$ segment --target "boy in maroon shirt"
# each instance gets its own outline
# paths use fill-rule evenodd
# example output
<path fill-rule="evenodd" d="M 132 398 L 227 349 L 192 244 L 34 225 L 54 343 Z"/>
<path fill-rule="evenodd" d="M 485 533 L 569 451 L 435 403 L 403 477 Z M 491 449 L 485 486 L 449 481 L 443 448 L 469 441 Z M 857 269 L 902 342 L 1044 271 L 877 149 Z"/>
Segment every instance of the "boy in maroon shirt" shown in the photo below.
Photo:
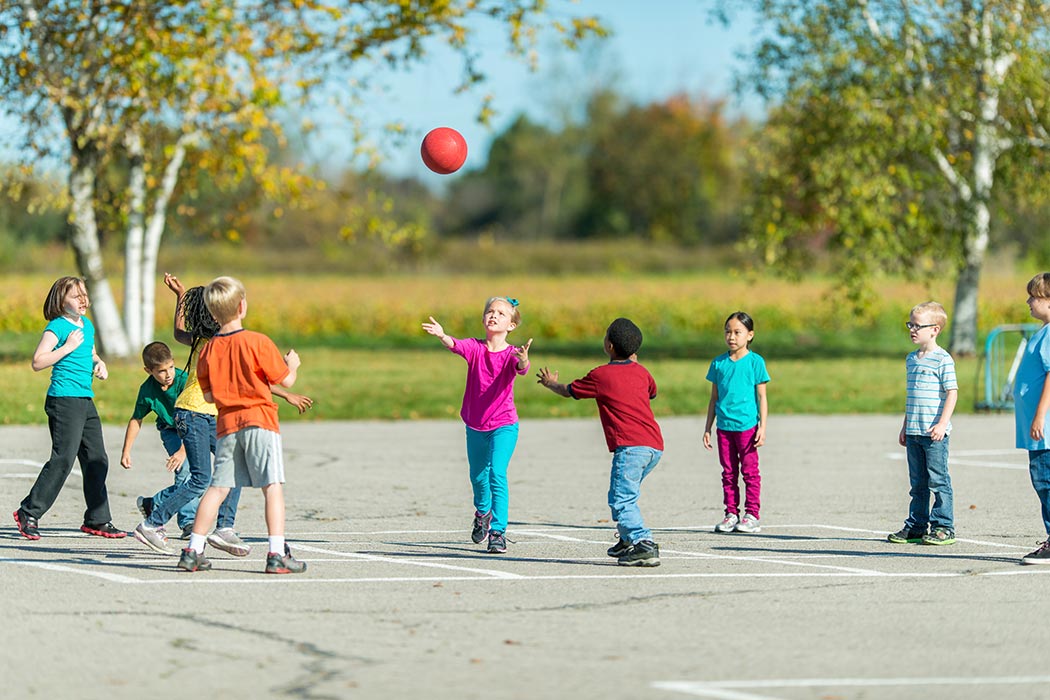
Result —
<path fill-rule="evenodd" d="M 635 356 L 642 343 L 642 332 L 627 318 L 617 318 L 609 327 L 604 339 L 604 348 L 611 361 L 592 370 L 583 378 L 575 380 L 566 385 L 558 382 L 558 373 L 543 367 L 538 375 L 539 383 L 561 396 L 577 399 L 596 399 L 608 447 L 613 454 L 608 502 L 618 530 L 619 541 L 607 551 L 623 566 L 659 566 L 659 546 L 653 542 L 650 530 L 646 528 L 637 504 L 641 483 L 659 462 L 664 446 L 661 432 L 651 410 L 650 401 L 656 397 L 657 387 L 650 373 L 636 361 Z"/>

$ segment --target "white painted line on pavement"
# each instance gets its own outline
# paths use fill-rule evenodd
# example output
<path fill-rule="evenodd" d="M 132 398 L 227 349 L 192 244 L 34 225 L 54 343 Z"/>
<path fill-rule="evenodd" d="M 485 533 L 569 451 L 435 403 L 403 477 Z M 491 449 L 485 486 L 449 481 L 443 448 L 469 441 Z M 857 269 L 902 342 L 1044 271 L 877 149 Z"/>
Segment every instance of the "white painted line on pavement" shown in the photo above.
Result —
<path fill-rule="evenodd" d="M 651 684 L 653 688 L 695 696 L 720 700 L 778 700 L 771 696 L 739 691 L 785 688 L 892 687 L 1033 685 L 1050 683 L 1050 676 L 987 676 L 983 677 L 874 678 L 805 679 L 739 680 L 715 681 L 658 681 Z"/>
<path fill-rule="evenodd" d="M 295 549 L 299 550 L 345 558 L 393 563 L 401 565 L 414 566 L 452 570 L 474 573 L 486 574 L 490 577 L 516 579 L 525 577 L 520 575 L 502 571 L 461 566 L 425 561 L 416 561 L 394 556 L 386 556 L 338 551 L 320 548 L 307 545 L 298 544 Z"/>
<path fill-rule="evenodd" d="M 88 568 L 82 568 L 32 560 L 0 558 L 0 564 L 11 564 L 46 570 L 101 578 L 112 582 L 136 584 L 142 582 L 138 579 L 114 573 L 95 571 Z"/>

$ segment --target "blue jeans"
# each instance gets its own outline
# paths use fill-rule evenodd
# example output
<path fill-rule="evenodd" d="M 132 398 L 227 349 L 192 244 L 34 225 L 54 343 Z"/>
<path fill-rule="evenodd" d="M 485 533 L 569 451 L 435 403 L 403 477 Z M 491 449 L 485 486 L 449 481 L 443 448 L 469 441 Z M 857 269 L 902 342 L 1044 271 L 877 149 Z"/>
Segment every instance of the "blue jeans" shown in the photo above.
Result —
<path fill-rule="evenodd" d="M 519 431 L 519 424 L 515 423 L 489 431 L 478 431 L 466 427 L 466 444 L 475 511 L 481 514 L 492 512 L 491 531 L 501 533 L 506 531 L 509 509 L 509 498 L 507 474 L 510 460 L 515 449 Z"/>
<path fill-rule="evenodd" d="M 662 456 L 662 451 L 647 447 L 638 446 L 618 447 L 613 453 L 608 501 L 620 538 L 633 544 L 643 540 L 652 540 L 651 531 L 645 527 L 637 502 L 640 494 L 640 486 L 645 477 L 656 467 Z"/>
<path fill-rule="evenodd" d="M 174 474 L 173 485 L 158 492 L 152 497 L 154 510 L 161 508 L 169 496 L 182 484 L 189 480 L 190 473 L 186 465 L 182 465 Z M 175 453 L 182 445 L 182 440 L 175 428 L 168 428 L 159 430 L 160 437 L 166 452 L 169 456 Z M 187 503 L 176 512 L 178 525 L 181 529 L 193 523 L 195 516 L 198 499 Z"/>
<path fill-rule="evenodd" d="M 905 522 L 905 527 L 914 530 L 924 530 L 928 524 L 931 528 L 943 527 L 954 532 L 953 497 L 951 481 L 948 471 L 949 435 L 936 442 L 930 436 L 915 435 L 906 435 L 906 447 L 911 488 L 910 493 L 911 498 L 908 517 Z M 933 494 L 933 507 L 930 509 L 930 498 Z"/>
<path fill-rule="evenodd" d="M 1029 466 L 1031 481 L 1039 499 L 1041 508 L 1041 514 L 1047 534 L 1050 536 L 1050 450 L 1029 450 Z"/>
<path fill-rule="evenodd" d="M 176 430 L 186 449 L 187 458 L 179 473 L 186 472 L 186 476 L 181 479 L 177 477 L 175 483 L 154 496 L 154 509 L 146 522 L 151 528 L 164 525 L 178 512 L 181 528 L 183 508 L 191 508 L 190 522 L 194 521 L 200 498 L 211 483 L 212 473 L 212 458 L 216 444 L 216 420 L 214 416 L 177 408 L 174 415 Z M 240 494 L 240 488 L 231 489 L 219 510 L 217 528 L 233 527 Z"/>

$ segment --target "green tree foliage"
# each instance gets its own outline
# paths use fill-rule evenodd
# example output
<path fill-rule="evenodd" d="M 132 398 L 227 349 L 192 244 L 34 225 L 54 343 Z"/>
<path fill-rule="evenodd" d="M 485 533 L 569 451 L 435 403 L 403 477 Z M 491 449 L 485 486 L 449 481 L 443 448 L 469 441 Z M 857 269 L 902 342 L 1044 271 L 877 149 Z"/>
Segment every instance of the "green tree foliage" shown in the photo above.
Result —
<path fill-rule="evenodd" d="M 1044 4 L 1015 0 L 757 0 L 752 3 L 767 33 L 757 48 L 748 82 L 776 105 L 752 162 L 755 171 L 752 244 L 769 265 L 801 269 L 809 263 L 811 251 L 828 246 L 842 254 L 841 278 L 857 303 L 869 296 L 880 272 L 905 272 L 918 276 L 957 277 L 951 345 L 957 353 L 973 353 L 976 347 L 977 295 L 980 272 L 991 235 L 996 203 L 1009 203 L 997 190 L 1014 182 L 1045 182 L 1047 170 L 1045 116 L 1050 105 L 1047 10 Z"/>

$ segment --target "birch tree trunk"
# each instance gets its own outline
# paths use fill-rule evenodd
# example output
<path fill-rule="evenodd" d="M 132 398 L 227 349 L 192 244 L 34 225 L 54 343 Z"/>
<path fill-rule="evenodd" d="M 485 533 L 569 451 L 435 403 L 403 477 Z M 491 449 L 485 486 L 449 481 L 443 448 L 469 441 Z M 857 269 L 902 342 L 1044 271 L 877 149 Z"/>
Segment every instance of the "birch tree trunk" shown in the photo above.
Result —
<path fill-rule="evenodd" d="M 128 340 L 122 324 L 113 294 L 104 272 L 94 207 L 96 157 L 88 150 L 81 149 L 75 154 L 70 174 L 70 191 L 72 198 L 71 222 L 73 230 L 71 241 L 80 275 L 85 279 L 90 297 L 97 334 L 96 338 L 100 354 L 104 352 L 111 357 L 127 358 L 130 354 Z"/>
<path fill-rule="evenodd" d="M 146 281 L 142 264 L 145 222 L 146 191 L 145 158 L 141 135 L 137 129 L 131 126 L 125 136 L 125 146 L 129 160 L 129 179 L 128 190 L 129 202 L 128 225 L 126 234 L 125 255 L 124 321 L 130 346 L 140 348 L 147 340 L 151 340 L 152 328 L 148 333 L 142 322 L 146 307 L 142 294 L 143 286 Z"/>

